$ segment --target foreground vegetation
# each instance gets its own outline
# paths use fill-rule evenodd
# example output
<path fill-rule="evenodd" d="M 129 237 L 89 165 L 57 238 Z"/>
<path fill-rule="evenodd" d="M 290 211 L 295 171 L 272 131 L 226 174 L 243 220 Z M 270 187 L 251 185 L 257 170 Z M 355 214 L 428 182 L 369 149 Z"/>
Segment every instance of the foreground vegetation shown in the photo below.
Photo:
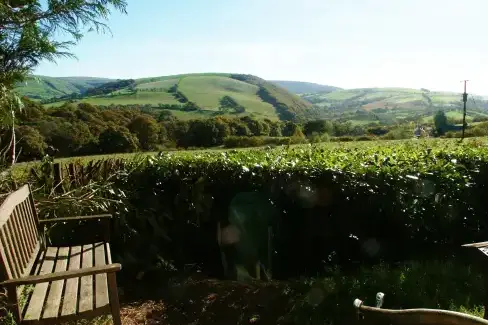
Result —
<path fill-rule="evenodd" d="M 480 315 L 483 311 L 483 272 L 459 245 L 486 239 L 485 184 L 488 180 L 488 157 L 485 139 L 471 139 L 462 144 L 455 140 L 435 140 L 332 143 L 328 144 L 242 150 L 172 152 L 130 159 L 110 169 L 91 174 L 90 179 L 65 177 L 61 193 L 52 180 L 51 161 L 46 160 L 28 180 L 34 187 L 40 215 L 46 218 L 68 215 L 108 211 L 116 216 L 112 240 L 114 257 L 124 265 L 120 280 L 127 304 L 123 312 L 129 324 L 164 320 L 170 324 L 223 321 L 221 314 L 230 311 L 231 319 L 261 319 L 264 323 L 301 324 L 306 320 L 311 324 L 341 324 L 356 317 L 350 308 L 353 298 L 360 298 L 371 304 L 377 291 L 386 292 L 386 308 L 412 308 L 421 307 L 451 309 Z M 60 224 L 49 231 L 50 238 L 55 244 L 68 240 L 85 240 L 97 225 L 84 224 L 71 228 Z M 228 229 L 235 227 L 249 234 L 237 243 L 219 247 L 216 243 L 216 222 Z M 267 284 L 249 282 L 256 259 L 260 260 L 275 280 Z M 269 261 L 266 241 L 268 224 L 273 228 L 272 255 Z M 225 280 L 208 280 L 208 278 L 241 278 L 246 284 L 241 285 Z M 221 257 L 222 252 L 226 257 L 225 269 Z M 223 294 L 235 290 L 237 296 Z"/>

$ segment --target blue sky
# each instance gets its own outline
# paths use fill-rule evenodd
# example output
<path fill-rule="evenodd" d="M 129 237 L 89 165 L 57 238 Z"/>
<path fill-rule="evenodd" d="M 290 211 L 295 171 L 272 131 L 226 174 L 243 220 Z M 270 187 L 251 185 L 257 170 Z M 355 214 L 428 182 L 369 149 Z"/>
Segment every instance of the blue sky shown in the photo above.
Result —
<path fill-rule="evenodd" d="M 52 76 L 90 76 L 120 78 L 134 78 L 196 72 L 228 72 L 253 74 L 268 79 L 307 81 L 348 88 L 393 86 L 456 91 L 462 91 L 460 80 L 470 79 L 468 92 L 488 95 L 488 25 L 485 21 L 488 14 L 488 0 L 199 0 L 129 0 L 128 15 L 113 14 L 108 23 L 114 35 L 89 33 L 72 50 L 79 60 L 63 59 L 56 64 L 42 63 L 34 73 Z"/>

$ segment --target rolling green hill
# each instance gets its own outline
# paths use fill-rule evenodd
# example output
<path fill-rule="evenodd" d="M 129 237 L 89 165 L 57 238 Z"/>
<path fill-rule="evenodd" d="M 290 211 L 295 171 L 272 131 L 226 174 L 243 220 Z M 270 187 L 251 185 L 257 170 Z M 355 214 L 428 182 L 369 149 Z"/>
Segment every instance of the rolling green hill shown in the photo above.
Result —
<path fill-rule="evenodd" d="M 215 73 L 206 73 L 202 74 L 189 74 L 113 81 L 103 84 L 99 84 L 89 89 L 88 93 L 97 95 L 85 96 L 82 92 L 88 90 L 56 92 L 52 91 L 61 87 L 52 87 L 51 84 L 57 85 L 58 78 L 51 78 L 36 88 L 31 84 L 17 88 L 18 92 L 32 98 L 44 99 L 46 106 L 60 106 L 67 100 L 78 102 L 85 102 L 98 105 L 145 105 L 155 109 L 167 109 L 169 104 L 176 116 L 183 118 L 197 118 L 218 115 L 235 115 L 239 116 L 250 115 L 260 118 L 278 119 L 287 120 L 299 118 L 307 114 L 307 110 L 311 109 L 312 105 L 300 97 L 274 84 L 254 76 L 246 75 Z M 221 99 L 230 97 L 239 110 L 230 109 L 221 107 Z M 55 93 L 55 99 L 45 100 L 49 93 Z M 77 95 L 56 99 L 74 91 Z"/>
<path fill-rule="evenodd" d="M 448 111 L 451 118 L 459 118 L 462 107 L 462 95 L 451 92 L 436 92 L 425 89 L 391 88 L 361 88 L 339 90 L 328 93 L 305 94 L 301 97 L 314 104 L 314 112 L 319 116 L 325 118 L 333 118 L 349 120 L 359 124 L 376 123 L 394 123 L 401 119 L 420 120 L 424 121 L 431 120 L 434 113 L 438 110 Z M 484 117 L 488 116 L 488 102 L 481 96 L 470 96 L 467 105 L 469 118 Z"/>
<path fill-rule="evenodd" d="M 86 102 L 97 105 L 140 105 L 153 109 L 170 109 L 175 117 L 184 119 L 203 118 L 219 115 L 241 116 L 250 115 L 260 118 L 287 120 L 315 119 L 319 118 L 347 120 L 357 124 L 369 124 L 373 123 L 390 124 L 402 120 L 431 121 L 434 113 L 440 109 L 447 111 L 450 118 L 459 120 L 462 108 L 461 95 L 450 92 L 436 92 L 425 89 L 391 88 L 375 88 L 343 89 L 310 83 L 290 81 L 268 81 L 252 75 L 217 73 L 202 73 L 200 74 L 186 74 L 136 79 L 118 80 L 78 77 L 55 78 L 40 76 L 37 81 L 32 80 L 16 88 L 19 93 L 34 99 L 40 99 L 48 106 L 58 106 L 69 100 L 76 102 Z M 470 97 L 468 104 L 468 120 L 488 116 L 488 101 L 481 96 Z M 230 98 L 236 107 L 230 108 L 221 105 L 224 98 Z"/>
<path fill-rule="evenodd" d="M 313 83 L 305 82 L 290 81 L 272 80 L 271 82 L 293 93 L 298 94 L 322 93 L 329 93 L 334 91 L 341 90 L 341 88 Z"/>
<path fill-rule="evenodd" d="M 20 95 L 35 99 L 45 99 L 67 95 L 74 93 L 80 93 L 88 89 L 99 86 L 111 80 L 107 78 L 81 77 L 59 77 L 35 76 L 23 84 L 19 84 L 16 90 Z"/>
<path fill-rule="evenodd" d="M 332 107 L 338 104 L 342 105 L 346 109 L 360 109 L 369 110 L 377 108 L 401 108 L 410 109 L 417 108 L 421 109 L 432 106 L 458 106 L 461 101 L 461 95 L 449 92 L 431 92 L 427 90 L 423 90 L 403 88 L 362 88 L 358 89 L 351 89 L 339 90 L 327 93 L 306 94 L 302 97 L 320 107 Z"/>

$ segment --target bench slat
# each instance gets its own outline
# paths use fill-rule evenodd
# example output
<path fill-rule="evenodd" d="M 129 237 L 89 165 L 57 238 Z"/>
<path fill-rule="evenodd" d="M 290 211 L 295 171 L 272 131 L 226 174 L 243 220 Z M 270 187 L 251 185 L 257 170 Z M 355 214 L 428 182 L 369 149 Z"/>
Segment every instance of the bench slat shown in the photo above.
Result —
<path fill-rule="evenodd" d="M 78 298 L 78 290 L 79 278 L 72 278 L 66 280 L 65 290 L 63 298 L 63 304 L 61 314 L 63 316 L 74 314 L 76 313 L 76 310 Z M 69 266 L 68 270 L 75 270 L 80 269 L 81 254 L 82 248 L 81 246 L 74 246 L 70 248 Z"/>
<path fill-rule="evenodd" d="M 27 249 L 29 260 L 32 260 L 37 244 L 38 245 L 39 241 L 33 232 L 32 226 L 30 221 L 33 217 L 29 216 L 25 208 L 25 206 L 26 202 L 24 201 L 16 208 L 18 209 L 23 227 L 25 230 L 26 242 L 28 246 Z M 27 272 L 31 270 L 26 270 Z M 26 274 L 25 271 L 24 274 Z"/>
<path fill-rule="evenodd" d="M 37 241 L 39 237 L 38 224 L 37 216 L 36 214 L 35 207 L 33 207 L 30 198 L 29 200 L 24 202 L 24 207 L 26 211 L 26 212 L 29 216 L 29 221 L 31 225 L 32 228 L 31 228 L 35 236 L 35 237 Z"/>
<path fill-rule="evenodd" d="M 28 214 L 26 207 L 26 201 L 23 201 L 18 207 L 19 212 L 21 216 L 21 219 L 24 224 L 24 227 L 26 232 L 26 236 L 29 244 L 29 248 L 28 253 L 31 255 L 38 241 L 33 229 L 32 219 L 33 217 Z"/>
<path fill-rule="evenodd" d="M 49 283 L 40 283 L 36 284 L 24 317 L 25 321 L 39 320 L 40 318 L 49 285 Z M 52 273 L 54 268 L 57 253 L 58 249 L 55 247 L 48 247 L 45 254 L 39 274 L 45 274 Z"/>
<path fill-rule="evenodd" d="M 3 250 L 5 261 L 3 261 L 5 265 L 4 264 L 5 271 L 7 276 L 11 278 L 15 278 L 19 276 L 18 272 L 12 257 L 12 247 L 10 243 L 10 239 L 8 235 L 8 229 L 4 226 L 0 228 L 0 237 L 1 243 Z"/>
<path fill-rule="evenodd" d="M 79 313 L 89 311 L 93 309 L 93 275 L 88 275 L 90 276 L 85 276 L 81 277 L 80 284 L 80 292 Z M 93 244 L 83 245 L 82 262 L 82 268 L 87 268 L 93 266 Z"/>
<path fill-rule="evenodd" d="M 110 246 L 108 242 L 105 242 L 105 246 L 106 258 L 107 264 L 112 264 L 112 260 Z"/>
<path fill-rule="evenodd" d="M 25 272 L 25 268 L 27 265 L 29 259 L 28 248 L 27 239 L 25 236 L 25 232 L 23 228 L 23 224 L 21 220 L 20 221 L 20 216 L 16 208 L 14 208 L 11 218 L 13 227 L 17 237 L 20 254 L 22 273 L 23 275 Z"/>
<path fill-rule="evenodd" d="M 18 255 L 15 244 L 15 239 L 13 235 L 9 226 L 10 220 L 5 223 L 5 224 L 3 228 L 2 237 L 6 238 L 7 245 L 7 249 L 9 254 L 11 266 L 12 267 L 10 268 L 14 270 L 13 275 L 16 277 L 20 277 L 22 272 L 17 257 Z"/>
<path fill-rule="evenodd" d="M 59 280 L 57 281 L 53 281 L 50 286 L 49 293 L 45 306 L 44 311 L 43 318 L 57 318 L 61 301 L 63 288 L 65 280 Z M 69 247 L 59 247 L 58 254 L 56 259 L 55 272 L 66 271 L 68 265 L 69 251 Z"/>
<path fill-rule="evenodd" d="M 96 308 L 98 308 L 109 305 L 109 300 L 107 280 L 107 274 L 97 274 L 95 277 L 95 300 Z M 106 258 L 105 243 L 96 243 L 95 246 L 95 266 L 101 266 L 106 265 Z"/>

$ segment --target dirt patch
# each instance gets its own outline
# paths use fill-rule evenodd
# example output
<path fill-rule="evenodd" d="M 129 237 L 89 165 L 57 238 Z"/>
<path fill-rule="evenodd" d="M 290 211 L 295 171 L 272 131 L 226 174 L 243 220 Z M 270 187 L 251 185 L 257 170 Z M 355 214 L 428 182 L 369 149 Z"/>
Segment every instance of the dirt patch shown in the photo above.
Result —
<path fill-rule="evenodd" d="M 182 325 L 189 324 L 193 325 L 266 324 L 286 324 L 288 314 L 293 303 L 290 289 L 282 283 L 268 282 L 239 283 L 241 282 L 191 278 L 182 282 L 169 284 L 163 298 L 140 302 L 133 302 L 124 304 L 121 313 L 124 325 L 155 324 Z"/>

